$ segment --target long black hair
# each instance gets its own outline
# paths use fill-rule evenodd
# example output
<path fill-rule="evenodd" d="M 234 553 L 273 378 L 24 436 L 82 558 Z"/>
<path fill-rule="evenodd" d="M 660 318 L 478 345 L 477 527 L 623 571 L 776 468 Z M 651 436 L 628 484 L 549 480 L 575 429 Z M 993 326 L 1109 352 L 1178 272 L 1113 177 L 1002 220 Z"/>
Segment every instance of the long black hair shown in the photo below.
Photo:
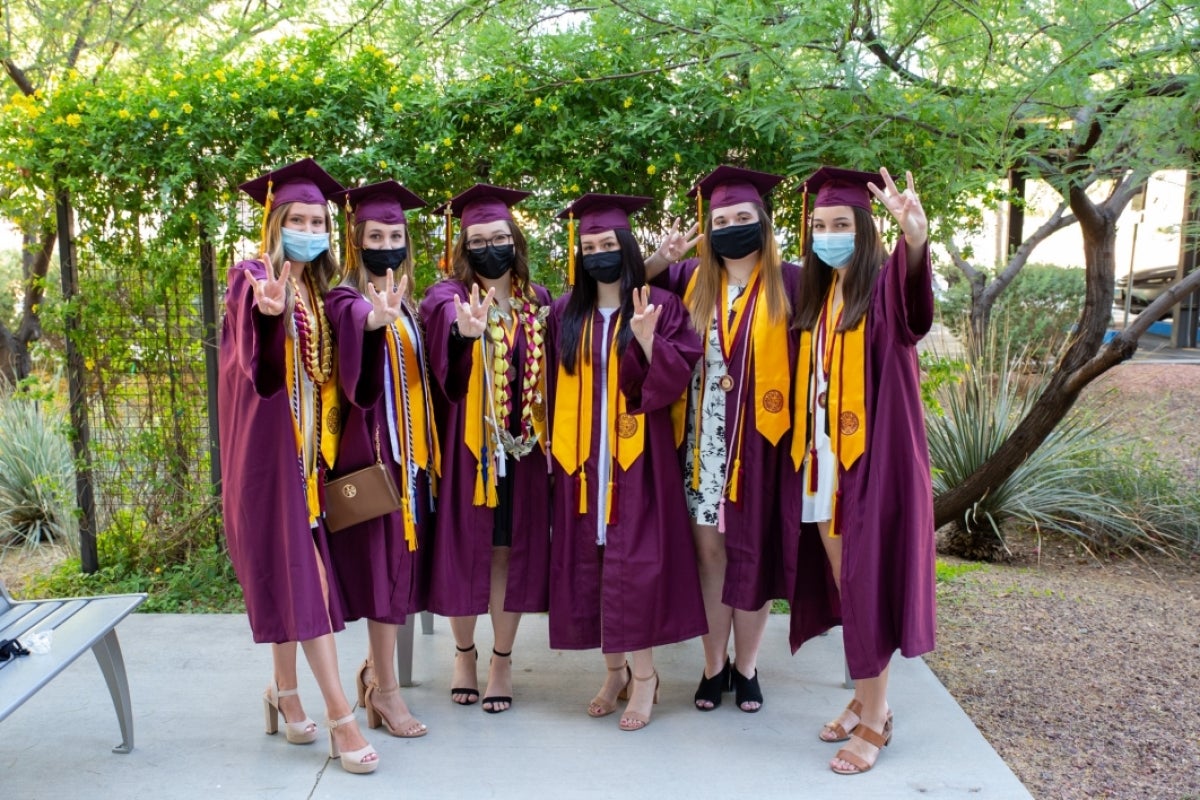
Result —
<path fill-rule="evenodd" d="M 843 309 L 839 331 L 846 331 L 854 328 L 870 307 L 875 284 L 880 268 L 887 257 L 880 235 L 870 211 L 852 206 L 855 229 L 854 252 L 843 274 Z M 812 250 L 811 227 L 803 256 L 803 268 L 798 293 L 799 297 L 793 329 L 812 330 L 819 320 L 829 287 L 833 280 L 833 268 L 823 262 Z"/>
<path fill-rule="evenodd" d="M 598 282 L 582 268 L 582 243 L 576 251 L 576 279 L 563 312 L 558 345 L 562 365 L 568 374 L 574 374 L 585 323 L 591 325 L 597 302 Z M 621 255 L 621 271 L 620 290 L 621 302 L 617 334 L 617 353 L 622 356 L 633 336 L 630 324 L 633 312 L 633 290 L 646 284 L 645 265 L 638 241 L 629 230 L 615 229 Z"/>

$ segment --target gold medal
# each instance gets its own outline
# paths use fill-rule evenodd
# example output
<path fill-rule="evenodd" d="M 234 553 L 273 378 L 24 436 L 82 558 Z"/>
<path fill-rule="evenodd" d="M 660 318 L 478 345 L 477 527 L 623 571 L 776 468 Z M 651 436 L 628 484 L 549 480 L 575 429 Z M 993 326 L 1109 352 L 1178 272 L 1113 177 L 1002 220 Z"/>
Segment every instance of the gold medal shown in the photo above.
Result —
<path fill-rule="evenodd" d="M 820 391 L 817 397 L 817 402 L 818 406 L 822 408 L 826 408 L 827 402 L 827 395 L 825 391 Z"/>
<path fill-rule="evenodd" d="M 724 392 L 728 392 L 733 390 L 735 382 L 731 375 L 725 374 L 719 379 L 718 384 L 719 388 Z"/>

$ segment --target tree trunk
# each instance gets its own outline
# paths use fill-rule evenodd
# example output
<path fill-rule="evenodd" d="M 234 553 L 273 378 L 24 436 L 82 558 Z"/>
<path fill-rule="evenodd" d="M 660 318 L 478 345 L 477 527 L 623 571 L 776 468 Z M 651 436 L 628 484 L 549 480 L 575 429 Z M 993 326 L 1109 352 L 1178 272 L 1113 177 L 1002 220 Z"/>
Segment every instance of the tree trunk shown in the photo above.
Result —
<path fill-rule="evenodd" d="M 24 285 L 21 320 L 15 332 L 10 330 L 0 321 L 0 376 L 5 384 L 12 386 L 29 375 L 31 364 L 28 345 L 41 338 L 40 313 L 45 291 L 45 280 L 52 258 L 57 238 L 53 224 L 33 226 L 23 232 L 22 270 Z"/>

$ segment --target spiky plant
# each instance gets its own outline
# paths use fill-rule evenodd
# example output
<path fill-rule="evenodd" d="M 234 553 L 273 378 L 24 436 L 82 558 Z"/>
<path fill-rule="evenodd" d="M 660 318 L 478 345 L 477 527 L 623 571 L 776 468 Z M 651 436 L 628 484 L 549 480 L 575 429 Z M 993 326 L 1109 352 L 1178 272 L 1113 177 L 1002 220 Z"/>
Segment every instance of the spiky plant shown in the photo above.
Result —
<path fill-rule="evenodd" d="M 12 395 L 0 397 L 0 547 L 13 546 L 33 547 L 51 541 L 71 547 L 75 542 L 75 535 L 78 529 L 73 496 L 74 468 L 72 450 L 64 433 L 62 415 L 48 409 L 44 403 Z"/>

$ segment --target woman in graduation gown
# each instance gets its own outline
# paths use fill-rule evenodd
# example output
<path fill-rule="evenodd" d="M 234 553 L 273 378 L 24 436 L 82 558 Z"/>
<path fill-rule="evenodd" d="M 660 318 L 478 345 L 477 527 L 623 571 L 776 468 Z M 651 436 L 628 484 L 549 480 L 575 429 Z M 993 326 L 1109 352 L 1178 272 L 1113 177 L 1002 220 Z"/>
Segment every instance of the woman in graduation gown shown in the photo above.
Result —
<path fill-rule="evenodd" d="M 560 215 L 580 222 L 580 249 L 572 260 L 573 290 L 554 304 L 550 319 L 548 362 L 551 378 L 551 443 L 555 472 L 551 561 L 550 644 L 553 649 L 602 649 L 609 675 L 587 710 L 597 718 L 615 712 L 617 699 L 629 700 L 618 726 L 625 731 L 646 727 L 659 689 L 652 648 L 704 634 L 706 625 L 678 453 L 687 385 L 703 348 L 679 299 L 663 289 L 644 287 L 645 271 L 638 244 L 630 229 L 628 214 L 650 202 L 650 198 L 588 194 Z"/>
<path fill-rule="evenodd" d="M 437 475 L 439 458 L 421 330 L 410 292 L 414 270 L 404 210 L 425 206 L 424 201 L 393 180 L 352 189 L 335 199 L 347 209 L 347 242 L 343 283 L 330 291 L 325 303 L 337 346 L 340 382 L 347 405 L 336 468 L 330 477 L 347 474 L 379 462 L 386 464 L 401 498 L 401 509 L 330 534 L 330 552 L 347 620 L 368 619 L 369 653 L 357 676 L 358 702 L 366 709 L 369 728 L 384 726 L 391 735 L 407 738 L 423 736 L 427 727 L 413 717 L 400 693 L 394 662 L 398 626 L 426 607 L 427 577 L 422 572 L 430 546 L 431 481 Z"/>
<path fill-rule="evenodd" d="M 326 199 L 343 188 L 309 158 L 243 184 L 241 189 L 265 207 L 260 258 L 239 263 L 230 270 L 220 348 L 218 403 L 221 445 L 223 516 L 230 556 L 243 591 L 254 640 L 271 643 L 275 675 L 263 699 L 268 733 L 275 733 L 282 713 L 287 741 L 299 744 L 315 741 L 316 724 L 305 716 L 297 693 L 296 644 L 301 643 L 324 698 L 330 729 L 330 751 L 350 773 L 372 772 L 379 758 L 360 733 L 340 683 L 333 633 L 345 627 L 338 592 L 331 581 L 327 534 L 322 519 L 320 484 L 325 468 L 335 464 L 340 417 L 335 358 L 323 300 L 338 267 L 329 251 L 331 222 Z"/>
<path fill-rule="evenodd" d="M 699 240 L 672 234 L 646 264 L 648 271 L 657 274 L 655 282 L 682 296 L 695 328 L 705 340 L 705 352 L 690 386 L 684 480 L 698 556 L 709 631 L 703 638 L 706 664 L 694 700 L 697 708 L 708 712 L 721 704 L 723 691 L 734 690 L 736 705 L 744 712 L 757 712 L 764 702 L 755 667 L 772 600 L 787 597 L 789 575 L 784 560 L 784 531 L 799 522 L 783 518 L 790 506 L 780 501 L 787 473 L 795 472 L 787 459 L 790 448 L 790 396 L 796 337 L 789 331 L 793 298 L 800 268 L 781 260 L 764 198 L 783 177 L 724 165 L 700 180 L 689 194 L 709 202 L 700 257 L 666 266 Z M 732 632 L 735 655 L 732 664 L 727 653 Z"/>
<path fill-rule="evenodd" d="M 550 486 L 545 430 L 546 422 L 543 349 L 550 294 L 530 279 L 526 241 L 509 208 L 530 193 L 480 183 L 445 203 L 448 243 L 451 216 L 461 218 L 461 231 L 455 243 L 447 246 L 448 277 L 429 288 L 421 305 L 442 455 L 442 469 L 429 598 L 429 610 L 448 617 L 457 648 L 451 688 L 452 701 L 466 706 L 479 700 L 476 666 L 475 628 L 478 614 L 490 613 L 493 631 L 492 654 L 481 708 L 488 713 L 506 712 L 512 705 L 512 648 L 522 613 L 548 610 L 549 508 Z"/>
<path fill-rule="evenodd" d="M 935 640 L 935 557 L 931 483 L 916 346 L 932 324 L 933 304 L 926 218 L 908 173 L 906 191 L 900 192 L 887 172 L 867 173 L 823 167 L 806 181 L 804 191 L 816 194 L 795 325 L 802 333 L 796 372 L 793 463 L 803 471 L 802 524 L 791 609 L 792 649 L 841 621 L 848 671 L 855 682 L 854 699 L 818 733 L 825 742 L 849 741 L 829 764 L 840 775 L 867 772 L 892 736 L 893 718 L 887 700 L 888 665 L 895 650 L 910 658 L 933 650 Z M 890 256 L 886 255 L 871 213 L 871 193 L 899 223 L 902 234 Z"/>

